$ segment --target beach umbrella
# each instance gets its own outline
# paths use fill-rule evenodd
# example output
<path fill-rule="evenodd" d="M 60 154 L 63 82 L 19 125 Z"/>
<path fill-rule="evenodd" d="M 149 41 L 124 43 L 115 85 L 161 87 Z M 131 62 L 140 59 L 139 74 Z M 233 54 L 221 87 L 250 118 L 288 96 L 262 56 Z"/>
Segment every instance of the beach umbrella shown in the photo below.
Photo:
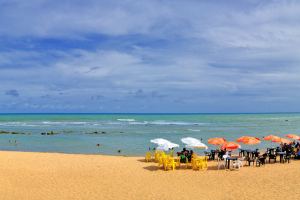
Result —
<path fill-rule="evenodd" d="M 157 139 L 153 139 L 149 141 L 156 144 L 159 146 L 155 149 L 159 150 L 163 150 L 166 151 L 173 148 L 178 147 L 179 147 L 179 145 L 171 142 L 168 140 L 161 138 L 155 138 Z"/>
<path fill-rule="evenodd" d="M 221 149 L 226 149 L 233 150 L 237 149 L 241 147 L 238 143 L 234 142 L 225 142 L 221 147 Z"/>
<path fill-rule="evenodd" d="M 292 142 L 290 140 L 283 138 L 276 138 L 271 141 L 273 142 L 280 143 L 284 143 L 289 144 Z"/>
<path fill-rule="evenodd" d="M 208 149 L 208 147 L 203 143 L 199 140 L 195 138 L 189 137 L 185 137 L 187 138 L 182 138 L 181 140 L 185 145 L 186 143 L 186 147 L 189 148 L 197 148 L 204 149 Z"/>
<path fill-rule="evenodd" d="M 255 145 L 260 143 L 262 142 L 258 139 L 254 137 L 253 138 L 249 138 L 249 139 L 244 141 L 243 143 L 247 145 Z"/>
<path fill-rule="evenodd" d="M 166 143 L 172 143 L 170 141 L 162 138 L 158 138 L 150 140 L 151 143 L 154 143 L 158 145 L 162 145 Z"/>
<path fill-rule="evenodd" d="M 275 139 L 279 139 L 280 137 L 272 135 L 267 135 L 269 136 L 265 136 L 264 139 L 264 140 L 268 140 L 271 141 Z"/>
<path fill-rule="evenodd" d="M 179 147 L 179 145 L 171 142 L 167 143 L 166 143 L 158 145 L 159 146 L 155 149 L 159 150 L 168 151 L 170 149 L 177 147 Z"/>
<path fill-rule="evenodd" d="M 248 139 L 250 136 L 243 136 L 241 137 L 236 140 L 238 142 L 242 142 Z"/>
<path fill-rule="evenodd" d="M 300 136 L 299 136 L 295 134 L 289 134 L 285 135 L 286 137 L 296 140 L 300 140 Z"/>
<path fill-rule="evenodd" d="M 239 142 L 249 145 L 255 145 L 260 143 L 261 142 L 259 138 L 254 137 L 250 136 L 243 136 L 239 138 L 235 141 Z"/>
<path fill-rule="evenodd" d="M 226 139 L 222 138 L 210 138 L 209 140 L 208 138 L 208 143 L 214 145 L 221 145 L 225 143 L 226 141 Z"/>

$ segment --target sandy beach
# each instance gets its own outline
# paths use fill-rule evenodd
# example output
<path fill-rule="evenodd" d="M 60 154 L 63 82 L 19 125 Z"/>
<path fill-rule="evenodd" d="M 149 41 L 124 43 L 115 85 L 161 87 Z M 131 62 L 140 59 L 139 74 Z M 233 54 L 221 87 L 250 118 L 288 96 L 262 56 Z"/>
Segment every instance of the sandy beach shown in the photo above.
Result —
<path fill-rule="evenodd" d="M 184 169 L 172 171 L 165 171 L 158 169 L 156 163 L 144 163 L 143 158 L 135 157 L 125 157 L 94 155 L 79 155 L 52 153 L 6 152 L 2 151 L 0 154 L 0 199 L 4 200 L 19 199 L 138 199 L 231 199 L 257 199 L 261 198 L 272 199 L 294 198 L 300 195 L 300 175 L 299 171 L 300 167 L 300 162 L 294 160 L 289 164 L 268 164 L 262 167 L 245 167 L 238 171 L 215 170 L 216 162 L 209 162 L 209 170 L 205 171 L 194 171 L 190 169 Z"/>

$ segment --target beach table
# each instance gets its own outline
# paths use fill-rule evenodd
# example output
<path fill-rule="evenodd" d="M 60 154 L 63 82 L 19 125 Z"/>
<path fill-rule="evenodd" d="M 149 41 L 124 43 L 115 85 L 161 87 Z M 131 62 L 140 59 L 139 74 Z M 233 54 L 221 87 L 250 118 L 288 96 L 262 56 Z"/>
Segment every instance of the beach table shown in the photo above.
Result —
<path fill-rule="evenodd" d="M 231 161 L 236 160 L 239 158 L 235 156 L 236 157 L 227 157 L 226 160 L 226 164 L 228 169 L 230 169 L 230 161 L 233 160 Z M 225 165 L 225 167 L 226 167 L 226 166 Z"/>
<path fill-rule="evenodd" d="M 286 155 L 286 152 L 277 152 L 277 155 L 281 156 L 280 157 L 280 163 L 284 163 L 283 156 Z"/>

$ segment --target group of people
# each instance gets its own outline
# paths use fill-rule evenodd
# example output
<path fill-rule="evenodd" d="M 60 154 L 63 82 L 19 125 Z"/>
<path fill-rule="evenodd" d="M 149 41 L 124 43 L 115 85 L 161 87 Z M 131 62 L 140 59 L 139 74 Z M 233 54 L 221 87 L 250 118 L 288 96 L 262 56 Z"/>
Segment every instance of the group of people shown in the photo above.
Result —
<path fill-rule="evenodd" d="M 192 157 L 194 152 L 192 151 L 194 150 L 190 150 L 190 151 L 185 148 L 182 148 L 184 149 L 180 152 L 177 152 L 177 156 L 181 157 L 180 158 L 180 162 L 182 163 L 191 162 Z"/>

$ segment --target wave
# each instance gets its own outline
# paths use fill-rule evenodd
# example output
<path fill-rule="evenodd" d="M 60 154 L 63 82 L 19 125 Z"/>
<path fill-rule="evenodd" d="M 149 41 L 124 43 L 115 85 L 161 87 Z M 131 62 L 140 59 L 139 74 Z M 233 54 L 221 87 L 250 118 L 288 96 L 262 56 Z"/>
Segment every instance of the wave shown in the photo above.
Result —
<path fill-rule="evenodd" d="M 134 122 L 136 120 L 134 119 L 117 119 L 118 121 L 127 122 Z"/>
<path fill-rule="evenodd" d="M 0 123 L 0 126 L 24 126 L 33 127 L 38 126 L 40 125 L 34 124 L 30 124 L 23 122 L 7 122 L 3 123 Z"/>
<path fill-rule="evenodd" d="M 22 122 L 6 122 L 0 123 L 0 126 L 92 126 L 113 125 L 154 125 L 161 126 L 166 125 L 166 126 L 170 125 L 185 126 L 198 126 L 206 124 L 206 123 L 191 122 L 179 121 L 167 121 L 163 120 L 145 121 L 137 121 L 134 119 L 116 119 L 119 121 L 42 121 Z M 195 130 L 190 129 L 190 131 L 201 131 L 199 130 L 193 129 Z"/>
<path fill-rule="evenodd" d="M 189 131 L 196 132 L 200 132 L 202 130 L 196 129 L 186 129 Z"/>
<path fill-rule="evenodd" d="M 160 120 L 156 121 L 148 122 L 148 124 L 155 125 L 178 125 L 185 126 L 198 125 L 202 125 L 205 123 L 190 122 L 174 121 L 169 121 Z"/>
<path fill-rule="evenodd" d="M 146 125 L 149 123 L 147 122 L 140 122 L 134 121 L 136 122 L 129 122 L 130 125 Z"/>
<path fill-rule="evenodd" d="M 70 122 L 72 121 L 68 122 L 64 121 L 65 122 L 51 121 L 44 121 L 40 123 L 45 124 L 55 125 L 64 124 L 62 125 L 66 124 L 79 125 L 85 124 L 87 124 L 90 122 L 79 122 L 81 121 L 75 122 Z"/>

